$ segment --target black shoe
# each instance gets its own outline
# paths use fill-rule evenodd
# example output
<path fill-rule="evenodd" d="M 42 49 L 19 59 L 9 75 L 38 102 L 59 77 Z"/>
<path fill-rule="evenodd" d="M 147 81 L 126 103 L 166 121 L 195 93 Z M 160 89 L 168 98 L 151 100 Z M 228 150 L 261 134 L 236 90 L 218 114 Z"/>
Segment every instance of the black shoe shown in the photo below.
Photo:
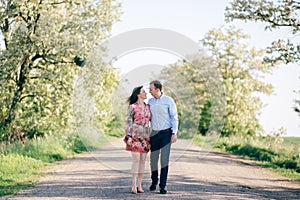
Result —
<path fill-rule="evenodd" d="M 151 185 L 149 189 L 151 191 L 157 190 L 156 189 L 156 185 L 152 184 Z"/>
<path fill-rule="evenodd" d="M 166 188 L 160 188 L 160 194 L 166 194 L 167 192 L 168 191 L 164 189 Z"/>

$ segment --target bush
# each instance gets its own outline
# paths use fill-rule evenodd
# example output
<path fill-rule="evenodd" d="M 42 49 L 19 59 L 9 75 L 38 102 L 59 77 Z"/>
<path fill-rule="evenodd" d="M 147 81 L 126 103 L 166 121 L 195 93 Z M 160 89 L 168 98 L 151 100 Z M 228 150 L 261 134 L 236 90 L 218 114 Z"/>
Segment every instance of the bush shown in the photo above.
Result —
<path fill-rule="evenodd" d="M 297 162 L 290 160 L 281 160 L 274 163 L 275 164 L 279 167 L 289 169 L 297 169 Z"/>
<path fill-rule="evenodd" d="M 87 148 L 78 135 L 68 135 L 66 140 L 65 143 L 64 147 L 67 149 L 69 149 L 73 152 L 75 153 L 79 153 L 87 151 Z"/>

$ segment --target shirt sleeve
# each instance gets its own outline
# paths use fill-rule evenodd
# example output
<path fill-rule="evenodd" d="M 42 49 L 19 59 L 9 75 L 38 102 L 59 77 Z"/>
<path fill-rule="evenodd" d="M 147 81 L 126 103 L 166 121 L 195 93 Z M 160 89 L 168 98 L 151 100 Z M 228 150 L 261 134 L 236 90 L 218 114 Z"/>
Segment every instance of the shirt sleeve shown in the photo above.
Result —
<path fill-rule="evenodd" d="M 172 129 L 172 133 L 176 135 L 178 130 L 178 117 L 177 108 L 175 103 L 173 99 L 170 98 L 170 102 L 169 113 L 171 121 Z"/>

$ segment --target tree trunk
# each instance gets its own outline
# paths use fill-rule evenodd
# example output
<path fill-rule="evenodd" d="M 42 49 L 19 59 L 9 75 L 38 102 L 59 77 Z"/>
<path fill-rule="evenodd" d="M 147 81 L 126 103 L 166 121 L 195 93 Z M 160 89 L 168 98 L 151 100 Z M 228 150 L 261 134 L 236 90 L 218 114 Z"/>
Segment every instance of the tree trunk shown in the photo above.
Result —
<path fill-rule="evenodd" d="M 29 64 L 30 58 L 29 60 L 29 55 L 27 55 L 24 60 L 24 61 L 21 66 L 19 74 L 19 77 L 17 81 L 17 89 L 14 93 L 14 94 L 11 105 L 9 110 L 8 115 L 4 123 L 4 126 L 8 126 L 9 125 L 14 121 L 15 117 L 15 110 L 19 102 L 20 102 L 21 96 L 23 92 L 24 86 L 26 82 L 29 72 Z"/>

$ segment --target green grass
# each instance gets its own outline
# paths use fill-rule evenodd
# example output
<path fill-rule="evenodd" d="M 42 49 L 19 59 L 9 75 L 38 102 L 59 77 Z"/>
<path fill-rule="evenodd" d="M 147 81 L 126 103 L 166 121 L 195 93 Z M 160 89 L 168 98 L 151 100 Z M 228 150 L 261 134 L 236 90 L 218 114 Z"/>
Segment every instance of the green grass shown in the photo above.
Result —
<path fill-rule="evenodd" d="M 300 137 L 283 137 L 283 141 L 282 145 L 284 146 L 288 146 L 292 145 L 293 147 L 300 148 Z"/>
<path fill-rule="evenodd" d="M 61 160 L 76 153 L 80 153 L 87 150 L 86 145 L 82 143 L 79 137 L 74 135 L 69 135 L 65 136 L 53 136 L 31 140 L 28 141 L 24 144 L 20 142 L 15 142 L 11 144 L 0 144 L 0 196 L 17 193 L 20 190 L 25 189 L 33 185 L 39 178 L 43 173 L 44 166 L 48 166 L 52 163 L 56 161 Z"/>
<path fill-rule="evenodd" d="M 22 189 L 25 189 L 33 185 L 38 179 L 39 175 L 41 175 L 41 170 L 45 163 L 43 162 L 29 157 L 16 154 L 9 154 L 7 155 L 1 155 L 0 158 L 0 196 L 11 194 L 15 193 Z"/>
<path fill-rule="evenodd" d="M 285 176 L 293 179 L 297 181 L 300 181 L 300 138 L 292 137 L 285 137 L 281 139 L 279 138 L 265 137 L 253 138 L 249 138 L 237 137 L 231 136 L 233 137 L 224 137 L 219 139 L 215 144 L 214 148 L 237 155 L 241 156 L 245 158 L 257 161 L 258 164 L 264 167 L 269 168 Z M 197 145 L 201 146 L 204 137 L 199 135 L 195 137 L 194 142 Z"/>

